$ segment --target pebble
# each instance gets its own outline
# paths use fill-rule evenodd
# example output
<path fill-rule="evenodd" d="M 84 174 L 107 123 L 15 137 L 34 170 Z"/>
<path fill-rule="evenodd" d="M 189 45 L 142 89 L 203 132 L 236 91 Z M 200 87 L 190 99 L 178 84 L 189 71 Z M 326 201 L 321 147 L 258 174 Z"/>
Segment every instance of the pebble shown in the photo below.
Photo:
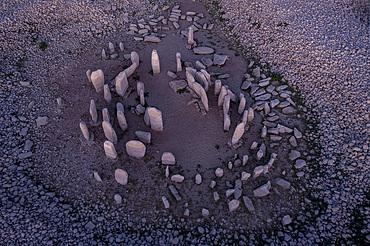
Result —
<path fill-rule="evenodd" d="M 47 125 L 49 120 L 48 117 L 44 116 L 39 116 L 36 120 L 37 126 L 43 126 Z"/>

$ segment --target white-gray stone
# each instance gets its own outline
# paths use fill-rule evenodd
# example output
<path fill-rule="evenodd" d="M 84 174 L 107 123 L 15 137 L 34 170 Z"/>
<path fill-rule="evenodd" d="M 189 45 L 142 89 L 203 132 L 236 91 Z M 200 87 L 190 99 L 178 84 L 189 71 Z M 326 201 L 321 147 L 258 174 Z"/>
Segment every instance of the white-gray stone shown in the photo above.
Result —
<path fill-rule="evenodd" d="M 91 81 L 97 93 L 99 93 L 103 91 L 104 81 L 104 74 L 102 70 L 100 69 L 97 70 L 92 72 L 91 75 Z"/>
<path fill-rule="evenodd" d="M 271 187 L 271 184 L 269 180 L 267 183 L 261 186 L 254 190 L 253 189 L 254 196 L 259 197 L 263 197 L 269 194 L 270 193 L 269 191 Z"/>
<path fill-rule="evenodd" d="M 101 53 L 102 59 L 105 60 L 109 57 L 107 55 L 105 49 L 103 49 Z"/>
<path fill-rule="evenodd" d="M 214 192 L 213 193 L 214 201 L 217 202 L 220 198 L 220 197 L 217 191 L 216 191 Z"/>
<path fill-rule="evenodd" d="M 218 167 L 215 171 L 215 175 L 220 178 L 222 177 L 224 173 L 223 169 Z"/>
<path fill-rule="evenodd" d="M 202 104 L 203 104 L 206 111 L 207 112 L 209 111 L 208 98 L 205 90 L 199 83 L 195 82 L 194 82 L 193 86 L 196 92 L 201 98 Z"/>
<path fill-rule="evenodd" d="M 243 113 L 245 109 L 246 103 L 246 99 L 244 95 L 245 94 L 240 93 L 240 101 L 238 109 L 238 113 L 239 115 L 243 114 Z"/>
<path fill-rule="evenodd" d="M 167 209 L 171 206 L 170 205 L 167 198 L 164 196 L 162 196 L 162 201 L 166 209 Z"/>
<path fill-rule="evenodd" d="M 254 109 L 250 107 L 248 109 L 247 118 L 247 122 L 250 123 L 252 122 L 255 116 L 254 115 Z"/>
<path fill-rule="evenodd" d="M 106 121 L 110 122 L 111 120 L 109 112 L 107 108 L 103 108 L 102 113 L 103 122 L 104 121 Z"/>
<path fill-rule="evenodd" d="M 306 167 L 306 161 L 302 159 L 297 159 L 294 166 L 295 166 L 296 169 L 299 169 L 304 167 L 305 165 Z"/>
<path fill-rule="evenodd" d="M 102 180 L 99 174 L 95 171 L 93 173 L 94 178 L 99 182 L 102 182 Z"/>
<path fill-rule="evenodd" d="M 195 177 L 195 182 L 198 186 L 199 185 L 202 183 L 202 178 L 200 174 L 197 174 Z"/>
<path fill-rule="evenodd" d="M 122 202 L 122 198 L 119 194 L 115 194 L 114 197 L 114 199 L 117 204 L 121 204 Z"/>
<path fill-rule="evenodd" d="M 153 49 L 152 53 L 151 54 L 151 62 L 152 66 L 153 74 L 160 74 L 160 63 L 158 54 L 157 50 Z"/>
<path fill-rule="evenodd" d="M 202 213 L 203 217 L 208 217 L 209 215 L 209 210 L 204 208 L 202 208 Z"/>
<path fill-rule="evenodd" d="M 226 197 L 228 197 L 234 194 L 235 190 L 236 189 L 229 189 L 227 190 L 226 191 Z"/>
<path fill-rule="evenodd" d="M 128 84 L 127 75 L 125 71 L 122 71 L 116 76 L 115 81 L 115 85 L 116 91 L 119 96 L 124 96 L 127 90 L 129 85 Z"/>
<path fill-rule="evenodd" d="M 126 151 L 129 156 L 134 157 L 139 159 L 145 156 L 146 148 L 146 146 L 141 142 L 137 140 L 131 140 L 126 143 Z"/>
<path fill-rule="evenodd" d="M 153 107 L 149 107 L 146 109 L 147 119 L 148 120 L 152 130 L 160 132 L 163 131 L 163 127 L 162 112 L 159 110 Z"/>
<path fill-rule="evenodd" d="M 169 165 L 174 165 L 176 163 L 175 156 L 170 152 L 164 152 L 162 155 L 161 159 L 162 163 L 162 164 Z"/>
<path fill-rule="evenodd" d="M 240 202 L 238 200 L 234 199 L 235 200 L 231 200 L 228 204 L 229 210 L 230 212 L 234 212 L 239 206 Z"/>
<path fill-rule="evenodd" d="M 112 99 L 112 98 L 109 86 L 108 84 L 105 84 L 103 88 L 104 88 L 104 99 L 109 103 L 111 103 Z"/>
<path fill-rule="evenodd" d="M 108 46 L 110 53 L 114 53 L 115 49 L 114 45 L 112 45 L 114 44 L 110 42 L 109 41 Z"/>
<path fill-rule="evenodd" d="M 180 183 L 184 181 L 184 176 L 183 176 L 179 174 L 176 174 L 171 176 L 171 181 L 175 182 Z"/>
<path fill-rule="evenodd" d="M 243 171 L 241 174 L 241 180 L 243 181 L 247 181 L 251 175 L 252 174 Z"/>
<path fill-rule="evenodd" d="M 157 43 L 161 42 L 161 39 L 160 38 L 155 36 L 149 35 L 150 36 L 145 36 L 144 39 L 144 41 L 149 42 Z"/>
<path fill-rule="evenodd" d="M 252 200 L 246 196 L 243 196 L 243 201 L 249 212 L 251 212 L 251 213 L 255 211 L 255 210 Z"/>
<path fill-rule="evenodd" d="M 248 155 L 243 155 L 242 164 L 244 167 L 248 161 L 249 157 Z"/>
<path fill-rule="evenodd" d="M 122 53 L 124 50 L 124 45 L 121 41 L 119 44 L 119 47 Z"/>
<path fill-rule="evenodd" d="M 232 139 L 232 141 L 231 141 L 234 146 L 240 139 L 243 135 L 245 131 L 245 124 L 242 122 L 238 124 L 234 132 Z"/>
<path fill-rule="evenodd" d="M 95 124 L 97 124 L 98 118 L 97 110 L 96 108 L 95 101 L 92 99 L 90 102 L 90 107 L 89 111 L 92 119 L 92 122 Z"/>
<path fill-rule="evenodd" d="M 289 158 L 292 162 L 293 161 L 297 159 L 301 156 L 301 153 L 299 151 L 295 150 L 291 150 L 291 152 L 289 154 Z"/>
<path fill-rule="evenodd" d="M 122 111 L 118 110 L 117 113 L 117 119 L 120 127 L 122 131 L 126 131 L 128 128 L 128 126 L 125 115 L 124 114 Z"/>
<path fill-rule="evenodd" d="M 104 148 L 106 156 L 111 159 L 116 159 L 117 157 L 117 153 L 115 149 L 114 145 L 110 140 L 109 142 L 108 140 L 104 142 Z"/>
<path fill-rule="evenodd" d="M 85 139 L 88 140 L 90 139 L 90 137 L 89 133 L 88 128 L 85 122 L 81 121 L 83 122 L 80 122 L 80 128 Z"/>
<path fill-rule="evenodd" d="M 115 131 L 109 121 L 104 120 L 102 123 L 103 130 L 106 138 L 110 141 L 115 144 L 116 142 L 117 144 L 117 136 Z"/>
<path fill-rule="evenodd" d="M 221 66 L 225 64 L 225 63 L 228 59 L 228 55 L 222 55 L 214 54 L 213 59 L 213 63 L 214 65 L 218 65 Z"/>
<path fill-rule="evenodd" d="M 265 138 L 267 135 L 267 127 L 265 126 L 263 126 L 261 134 L 261 138 Z"/>
<path fill-rule="evenodd" d="M 228 114 L 224 114 L 224 131 L 228 131 L 230 130 L 231 120 L 229 115 Z"/>
<path fill-rule="evenodd" d="M 216 80 L 215 82 L 215 86 L 214 95 L 217 96 L 219 95 L 221 90 L 222 84 L 221 80 Z"/>
<path fill-rule="evenodd" d="M 224 103 L 225 98 L 227 94 L 227 90 L 225 86 L 223 86 L 222 85 L 221 90 L 218 97 L 218 105 L 219 107 L 223 105 Z"/>
<path fill-rule="evenodd" d="M 149 132 L 139 131 L 135 131 L 135 134 L 139 139 L 141 141 L 148 144 L 151 143 L 151 133 Z"/>
<path fill-rule="evenodd" d="M 213 189 L 216 185 L 216 181 L 212 180 L 210 184 L 210 188 Z"/>
<path fill-rule="evenodd" d="M 137 92 L 139 96 L 140 100 L 140 104 L 144 106 L 145 104 L 144 88 L 144 83 L 142 82 L 137 82 Z"/>
<path fill-rule="evenodd" d="M 176 55 L 176 63 L 177 71 L 178 73 L 182 71 L 181 55 L 181 53 L 177 52 Z"/>

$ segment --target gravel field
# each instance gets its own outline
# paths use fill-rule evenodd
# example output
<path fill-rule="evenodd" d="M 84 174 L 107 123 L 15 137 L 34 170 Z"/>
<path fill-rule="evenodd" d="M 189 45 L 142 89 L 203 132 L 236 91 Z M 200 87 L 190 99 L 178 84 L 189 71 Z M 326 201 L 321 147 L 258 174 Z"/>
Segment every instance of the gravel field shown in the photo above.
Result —
<path fill-rule="evenodd" d="M 92 203 L 80 201 L 72 202 L 64 195 L 63 190 L 55 190 L 43 180 L 48 175 L 39 172 L 41 166 L 58 164 L 53 161 L 58 154 L 58 147 L 50 144 L 48 132 L 56 131 L 54 123 L 38 128 L 36 118 L 47 115 L 49 122 L 59 122 L 62 107 L 58 107 L 56 100 L 60 86 L 59 81 L 49 79 L 66 76 L 64 68 L 78 65 L 82 56 L 90 52 L 100 50 L 103 44 L 115 39 L 117 33 L 129 31 L 129 23 L 152 14 L 157 14 L 166 3 L 172 7 L 177 4 L 166 1 L 126 1 L 52 0 L 48 1 L 28 0 L 5 0 L 0 3 L 0 185 L 0 245 L 7 245 L 187 245 L 326 245 L 331 244 L 364 245 L 370 242 L 370 216 L 369 169 L 370 123 L 369 119 L 370 99 L 369 93 L 370 73 L 370 30 L 367 15 L 347 1 L 291 1 L 277 0 L 269 1 L 239 0 L 201 1 L 209 10 L 215 21 L 215 29 L 250 60 L 269 64 L 271 71 L 283 75 L 285 81 L 299 94 L 309 131 L 305 135 L 309 142 L 309 164 L 301 181 L 302 189 L 298 191 L 305 198 L 301 205 L 303 209 L 294 216 L 291 225 L 266 226 L 248 230 L 242 225 L 230 224 L 226 221 L 217 222 L 200 219 L 189 224 L 186 219 L 159 212 L 151 215 L 152 221 L 146 219 L 146 213 L 139 217 L 121 207 L 114 209 L 105 202 Z M 154 10 L 155 3 L 160 7 Z"/>

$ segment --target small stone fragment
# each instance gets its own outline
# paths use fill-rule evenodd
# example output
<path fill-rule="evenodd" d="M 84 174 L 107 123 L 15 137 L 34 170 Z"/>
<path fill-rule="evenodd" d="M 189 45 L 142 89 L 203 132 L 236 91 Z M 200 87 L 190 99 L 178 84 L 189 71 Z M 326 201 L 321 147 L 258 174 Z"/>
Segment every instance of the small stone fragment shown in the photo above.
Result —
<path fill-rule="evenodd" d="M 114 199 L 117 204 L 121 204 L 122 202 L 122 198 L 119 194 L 115 194 L 114 197 Z"/>
<path fill-rule="evenodd" d="M 228 204 L 229 210 L 230 212 L 234 212 L 239 206 L 240 202 L 239 201 L 234 199 L 235 200 L 231 200 Z"/>
<path fill-rule="evenodd" d="M 304 167 L 305 165 L 306 167 L 306 161 L 302 159 L 297 159 L 294 166 L 295 166 L 296 169 L 299 169 Z"/>
<path fill-rule="evenodd" d="M 184 176 L 183 176 L 179 174 L 176 174 L 171 176 L 171 181 L 175 182 L 180 183 L 184 181 Z"/>
<path fill-rule="evenodd" d="M 271 187 L 271 184 L 269 180 L 267 183 L 261 186 L 254 190 L 253 189 L 254 196 L 259 197 L 263 197 L 269 194 L 270 193 L 269 191 Z"/>
<path fill-rule="evenodd" d="M 216 181 L 212 180 L 210 184 L 210 188 L 213 189 L 216 185 Z"/>
<path fill-rule="evenodd" d="M 214 192 L 213 193 L 214 201 L 217 202 L 220 198 L 220 197 L 217 191 L 216 191 Z"/>
<path fill-rule="evenodd" d="M 103 130 L 106 138 L 113 143 L 116 144 L 118 139 L 116 133 L 111 124 L 109 121 L 104 120 L 102 123 Z"/>
<path fill-rule="evenodd" d="M 281 178 L 277 178 L 276 180 L 276 184 L 280 186 L 284 189 L 290 189 L 291 184 L 289 184 L 291 183 Z"/>
<path fill-rule="evenodd" d="M 252 174 L 243 171 L 241 174 L 241 180 L 243 181 L 247 181 L 251 175 Z"/>
<path fill-rule="evenodd" d="M 171 206 L 170 205 L 167 198 L 164 196 L 162 196 L 162 201 L 166 209 L 167 209 Z"/>
<path fill-rule="evenodd" d="M 88 128 L 85 122 L 81 121 L 83 122 L 80 122 L 80 128 L 85 139 L 88 140 L 90 139 Z"/>
<path fill-rule="evenodd" d="M 94 178 L 99 182 L 102 182 L 102 180 L 100 176 L 97 172 L 94 171 L 93 174 Z"/>
<path fill-rule="evenodd" d="M 202 178 L 200 174 L 197 174 L 195 177 L 195 182 L 198 186 L 199 185 L 202 183 Z"/>
<path fill-rule="evenodd" d="M 282 220 L 283 225 L 286 226 L 284 225 L 289 225 L 292 221 L 291 217 L 289 215 L 285 215 Z"/>
<path fill-rule="evenodd" d="M 204 208 L 203 207 L 202 212 L 203 217 L 208 217 L 209 215 L 209 210 Z"/>
<path fill-rule="evenodd" d="M 289 158 L 292 162 L 293 161 L 297 159 L 301 156 L 300 152 L 296 150 L 291 150 L 291 152 L 289 154 Z"/>
<path fill-rule="evenodd" d="M 222 55 L 214 54 L 213 59 L 213 63 L 214 65 L 218 65 L 221 66 L 225 64 L 225 63 L 228 59 L 228 55 Z"/>
<path fill-rule="evenodd" d="M 222 177 L 224 173 L 223 170 L 224 169 L 218 168 L 215 170 L 215 175 L 220 178 Z"/>

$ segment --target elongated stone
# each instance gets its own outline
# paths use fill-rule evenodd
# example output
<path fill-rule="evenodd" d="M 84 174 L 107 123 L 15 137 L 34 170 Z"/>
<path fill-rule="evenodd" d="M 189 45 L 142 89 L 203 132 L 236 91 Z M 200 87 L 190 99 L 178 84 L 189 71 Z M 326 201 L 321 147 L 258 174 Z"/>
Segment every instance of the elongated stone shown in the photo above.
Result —
<path fill-rule="evenodd" d="M 177 52 L 176 55 L 176 59 L 177 71 L 178 73 L 182 71 L 181 55 L 181 53 Z"/>
<path fill-rule="evenodd" d="M 102 70 L 100 69 L 97 70 L 92 72 L 91 75 L 91 81 L 97 93 L 99 93 L 103 91 L 104 81 L 104 74 Z"/>
<path fill-rule="evenodd" d="M 117 111 L 120 111 L 124 113 L 124 105 L 123 107 L 122 103 L 118 102 L 116 105 Z"/>
<path fill-rule="evenodd" d="M 245 94 L 240 93 L 240 101 L 238 109 L 238 113 L 239 115 L 243 114 L 243 113 L 245 109 L 246 103 L 246 99 L 244 95 Z"/>
<path fill-rule="evenodd" d="M 228 114 L 224 114 L 224 131 L 228 131 L 230 130 L 231 120 L 229 115 Z"/>
<path fill-rule="evenodd" d="M 103 108 L 102 113 L 103 122 L 104 121 L 106 121 L 110 122 L 111 120 L 109 112 L 107 108 Z"/>
<path fill-rule="evenodd" d="M 195 91 L 200 95 L 202 103 L 203 103 L 204 107 L 207 112 L 209 111 L 208 98 L 205 90 L 199 83 L 195 82 L 193 86 L 194 86 Z"/>
<path fill-rule="evenodd" d="M 162 201 L 166 209 L 167 209 L 171 206 L 170 205 L 167 198 L 164 196 L 162 196 Z"/>
<path fill-rule="evenodd" d="M 93 173 L 94 178 L 99 182 L 102 182 L 102 180 L 99 174 L 95 171 Z"/>
<path fill-rule="evenodd" d="M 270 107 L 268 103 L 266 102 L 264 105 L 264 112 L 267 116 L 270 112 Z"/>
<path fill-rule="evenodd" d="M 202 55 L 212 54 L 214 51 L 214 49 L 209 47 L 197 47 L 193 49 L 193 51 L 195 54 Z"/>
<path fill-rule="evenodd" d="M 109 86 L 110 85 L 106 84 L 104 86 L 104 98 L 109 104 L 112 100 L 112 98 Z"/>
<path fill-rule="evenodd" d="M 189 27 L 188 36 L 188 43 L 189 45 L 193 45 L 194 43 L 193 33 L 194 31 L 192 26 Z"/>
<path fill-rule="evenodd" d="M 240 139 L 243 135 L 245 131 L 245 124 L 242 122 L 238 124 L 234 132 L 232 139 L 232 144 L 235 145 Z"/>
<path fill-rule="evenodd" d="M 141 142 L 136 140 L 132 140 L 126 143 L 126 151 L 129 156 L 134 157 L 139 159 L 145 156 L 146 148 L 146 146 Z"/>
<path fill-rule="evenodd" d="M 91 74 L 92 72 L 89 68 L 86 72 L 86 76 L 87 76 L 89 82 L 91 83 L 92 82 L 91 79 Z"/>
<path fill-rule="evenodd" d="M 178 183 L 180 183 L 184 181 L 184 176 L 183 176 L 179 174 L 176 174 L 171 176 L 171 181 Z"/>
<path fill-rule="evenodd" d="M 251 213 L 255 211 L 255 210 L 252 200 L 246 196 L 243 196 L 243 201 L 249 212 L 251 212 Z"/>
<path fill-rule="evenodd" d="M 130 55 L 131 57 L 130 56 L 132 64 L 137 64 L 136 67 L 137 68 L 139 66 L 140 62 L 139 56 L 137 52 L 133 51 L 132 51 Z"/>
<path fill-rule="evenodd" d="M 113 43 L 109 42 L 108 45 L 108 46 L 110 53 L 114 53 L 115 49 Z"/>
<path fill-rule="evenodd" d="M 144 88 L 144 83 L 142 82 L 137 82 L 137 91 L 140 98 L 140 104 L 144 106 L 145 104 Z"/>
<path fill-rule="evenodd" d="M 88 140 L 90 139 L 89 133 L 86 123 L 82 121 L 81 123 L 80 121 L 80 128 L 85 139 Z"/>
<path fill-rule="evenodd" d="M 128 129 L 128 125 L 124 114 L 122 111 L 117 111 L 117 119 L 120 127 L 122 131 L 126 131 Z"/>
<path fill-rule="evenodd" d="M 249 110 L 248 111 L 247 122 L 250 123 L 253 121 L 254 117 L 254 111 L 251 107 L 247 109 Z"/>
<path fill-rule="evenodd" d="M 265 126 L 263 126 L 261 134 L 261 138 L 265 138 L 267 135 L 267 127 Z"/>
<path fill-rule="evenodd" d="M 228 114 L 229 112 L 230 107 L 230 103 L 231 99 L 229 95 L 226 95 L 224 100 L 223 107 L 223 114 Z"/>
<path fill-rule="evenodd" d="M 163 126 L 162 113 L 161 111 L 157 109 L 152 107 L 148 107 L 146 110 L 147 117 L 144 116 L 144 121 L 145 119 L 146 117 L 150 125 L 152 130 L 160 132 L 163 131 Z"/>
<path fill-rule="evenodd" d="M 119 96 L 124 96 L 127 90 L 129 85 L 128 84 L 127 75 L 125 71 L 123 71 L 118 74 L 115 79 L 115 83 L 116 91 Z"/>
<path fill-rule="evenodd" d="M 204 90 L 207 92 L 210 86 L 210 84 L 209 84 L 207 79 L 203 73 L 201 72 L 197 72 L 196 74 L 196 78 L 199 82 L 203 83 L 204 87 Z"/>
<path fill-rule="evenodd" d="M 120 51 L 123 52 L 124 50 L 124 45 L 121 41 L 119 44 Z"/>
<path fill-rule="evenodd" d="M 214 95 L 218 96 L 219 95 L 221 90 L 222 84 L 221 80 L 216 80 L 215 82 L 215 86 Z"/>
<path fill-rule="evenodd" d="M 225 98 L 227 94 L 227 90 L 224 85 L 223 87 L 222 85 L 221 90 L 218 97 L 218 105 L 219 107 L 223 105 L 224 103 Z"/>
<path fill-rule="evenodd" d="M 114 144 L 110 141 L 105 141 L 104 144 L 104 148 L 106 156 L 111 159 L 116 159 L 117 157 L 117 153 L 115 149 Z"/>
<path fill-rule="evenodd" d="M 92 119 L 92 122 L 95 124 L 97 124 L 98 118 L 98 116 L 96 108 L 95 101 L 92 99 L 90 102 L 90 107 L 89 111 Z"/>
<path fill-rule="evenodd" d="M 138 65 L 137 63 L 133 63 L 130 67 L 127 68 L 123 71 L 126 73 L 127 78 L 131 76 L 135 71 L 138 66 Z"/>
<path fill-rule="evenodd" d="M 159 74 L 160 72 L 160 64 L 159 57 L 157 51 L 158 50 L 153 49 L 151 56 L 151 62 L 152 66 L 153 74 Z"/>
<path fill-rule="evenodd" d="M 115 131 L 110 123 L 111 122 L 105 121 L 103 121 L 102 124 L 103 130 L 106 138 L 110 141 L 115 144 L 116 142 L 117 144 L 117 136 Z"/>

